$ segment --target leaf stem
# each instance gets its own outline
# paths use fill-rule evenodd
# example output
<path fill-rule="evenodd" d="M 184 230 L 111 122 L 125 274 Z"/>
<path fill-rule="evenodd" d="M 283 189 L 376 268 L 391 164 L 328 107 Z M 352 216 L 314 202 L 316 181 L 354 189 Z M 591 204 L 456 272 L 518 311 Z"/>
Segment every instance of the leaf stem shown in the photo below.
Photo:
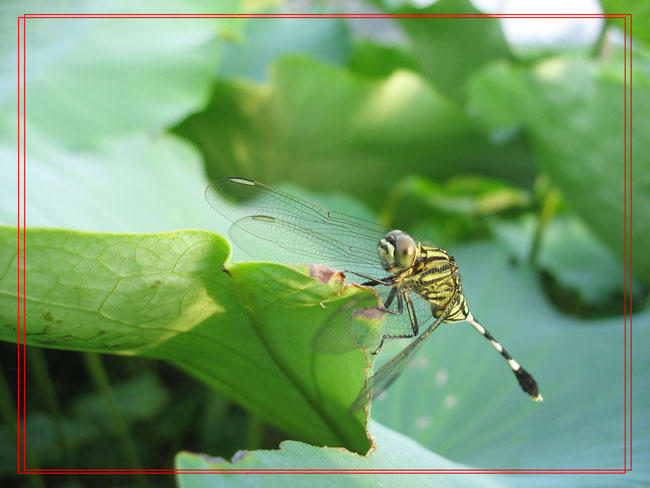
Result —
<path fill-rule="evenodd" d="M 389 190 L 385 199 L 385 202 L 381 211 L 378 217 L 378 221 L 384 226 L 391 227 L 393 222 L 396 210 L 400 202 L 405 199 L 405 197 L 413 192 L 412 178 L 401 179 L 401 180 Z"/>
<path fill-rule="evenodd" d="M 264 422 L 260 418 L 260 417 L 248 411 L 247 422 L 247 435 L 246 444 L 248 450 L 256 450 L 261 448 L 262 446 L 264 431 Z"/>
<path fill-rule="evenodd" d="M 609 27 L 609 24 L 606 19 L 603 19 L 603 23 L 600 30 L 597 38 L 594 43 L 591 54 L 593 58 L 597 58 L 602 57 L 606 54 L 608 50 L 609 42 L 607 35 L 607 31 Z"/>
<path fill-rule="evenodd" d="M 549 186 L 544 193 L 543 201 L 541 210 L 534 236 L 529 257 L 529 263 L 533 266 L 535 266 L 537 257 L 539 250 L 542 237 L 545 230 L 554 217 L 561 200 L 560 193 L 555 189 Z"/>
<path fill-rule="evenodd" d="M 95 387 L 99 392 L 103 400 L 106 411 L 117 431 L 117 436 L 122 452 L 130 467 L 141 470 L 142 466 L 126 422 L 120 410 L 116 400 L 100 355 L 95 353 L 85 353 L 83 354 L 87 370 Z M 136 475 L 137 483 L 141 486 L 148 486 L 146 478 L 143 474 Z"/>
<path fill-rule="evenodd" d="M 69 462 L 69 457 L 70 451 L 67 440 L 65 436 L 63 418 L 57 396 L 49 372 L 45 355 L 41 349 L 37 347 L 31 347 L 26 357 L 30 362 L 30 367 L 35 383 L 36 388 L 43 401 L 52 414 L 54 418 L 58 443 L 64 458 Z"/>
<path fill-rule="evenodd" d="M 228 399 L 213 389 L 207 389 L 206 392 L 205 406 L 202 412 L 202 417 L 200 435 L 205 446 L 216 450 L 217 446 L 213 444 L 219 437 L 224 425 L 227 420 L 228 409 L 230 404 Z"/>
<path fill-rule="evenodd" d="M 0 367 L 0 417 L 4 425 L 6 425 L 14 441 L 18 436 L 17 423 L 17 411 L 13 402 L 13 396 L 5 375 L 3 370 Z M 35 473 L 27 476 L 27 482 L 32 486 L 36 488 L 45 488 L 45 484 L 44 479 L 41 474 Z M 40 465 L 36 456 L 26 444 L 25 449 L 25 457 L 29 462 L 29 467 L 33 469 L 39 469 Z"/>

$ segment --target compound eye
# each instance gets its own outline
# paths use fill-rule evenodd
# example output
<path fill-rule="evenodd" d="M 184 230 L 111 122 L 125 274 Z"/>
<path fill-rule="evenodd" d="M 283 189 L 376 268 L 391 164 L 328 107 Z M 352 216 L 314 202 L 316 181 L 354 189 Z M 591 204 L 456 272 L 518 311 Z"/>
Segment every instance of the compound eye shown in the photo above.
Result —
<path fill-rule="evenodd" d="M 414 261 L 415 261 L 416 247 L 414 240 L 406 234 L 401 234 L 396 239 L 395 245 L 396 261 L 398 266 L 402 268 L 407 268 L 413 265 Z"/>

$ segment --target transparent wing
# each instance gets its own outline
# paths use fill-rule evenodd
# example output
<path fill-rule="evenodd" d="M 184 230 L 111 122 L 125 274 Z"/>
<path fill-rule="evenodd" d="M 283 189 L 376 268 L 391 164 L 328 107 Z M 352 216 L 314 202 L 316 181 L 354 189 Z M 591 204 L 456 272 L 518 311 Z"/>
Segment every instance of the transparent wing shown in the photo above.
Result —
<path fill-rule="evenodd" d="M 387 275 L 380 265 L 377 249 L 378 242 L 389 230 L 378 224 L 324 208 L 257 182 L 242 178 L 225 178 L 211 183 L 205 191 L 207 203 L 233 223 L 229 233 L 233 241 L 253 258 L 289 263 L 309 263 L 324 264 L 338 269 L 365 274 L 380 279 Z M 348 276 L 349 281 L 361 282 L 365 279 Z"/>
<path fill-rule="evenodd" d="M 205 191 L 206 199 L 213 208 L 233 223 L 230 229 L 230 235 L 233 241 L 253 258 L 281 262 L 324 264 L 341 270 L 359 273 L 379 279 L 385 278 L 386 274 L 380 264 L 377 249 L 378 242 L 389 230 L 381 225 L 341 213 L 329 210 L 257 182 L 242 178 L 225 178 L 211 183 Z M 370 391 L 380 392 L 389 386 L 409 362 L 425 338 L 440 320 L 422 334 L 397 356 L 383 366 L 369 381 Z M 408 309 L 404 303 L 402 314 L 384 314 L 383 334 L 390 337 L 414 337 L 414 332 Z M 408 292 L 413 306 L 413 314 L 417 319 L 421 332 L 433 320 L 430 304 L 416 293 Z M 385 304 L 392 287 L 380 286 L 376 289 Z M 367 279 L 348 274 L 348 281 L 363 282 Z M 396 298 L 389 308 L 396 311 L 398 302 Z M 365 400 L 364 392 L 355 403 Z"/>
<path fill-rule="evenodd" d="M 356 409 L 362 407 L 368 398 L 376 397 L 385 390 L 395 381 L 408 365 L 415 356 L 426 340 L 444 320 L 450 310 L 452 309 L 458 295 L 457 290 L 453 296 L 444 312 L 425 330 L 404 349 L 381 367 L 375 374 L 368 379 L 367 387 L 362 390 L 355 401 L 350 408 L 351 411 Z"/>
<path fill-rule="evenodd" d="M 395 338 L 406 338 L 414 336 L 412 323 L 406 303 L 404 303 L 402 314 L 398 315 L 395 314 L 385 313 L 383 320 L 383 332 L 385 336 Z M 407 291 L 413 307 L 413 311 L 420 331 L 423 331 L 433 318 L 430 303 L 414 292 Z M 381 286 L 376 288 L 381 298 L 383 303 L 385 303 L 390 292 L 390 288 Z M 397 298 L 388 308 L 397 312 Z"/>

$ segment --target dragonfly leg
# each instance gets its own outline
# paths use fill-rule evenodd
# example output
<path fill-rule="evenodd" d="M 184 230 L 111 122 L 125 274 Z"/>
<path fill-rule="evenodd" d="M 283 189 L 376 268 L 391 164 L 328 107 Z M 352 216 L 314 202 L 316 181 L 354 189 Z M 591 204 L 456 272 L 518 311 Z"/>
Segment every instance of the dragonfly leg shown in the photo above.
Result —
<path fill-rule="evenodd" d="M 393 299 L 397 296 L 397 311 L 393 310 L 389 310 L 385 307 L 377 307 L 381 310 L 395 315 L 401 315 L 403 312 L 403 301 L 402 294 L 397 292 L 397 287 L 394 287 L 389 294 L 387 301 L 387 306 L 391 303 Z M 379 344 L 375 351 L 371 352 L 374 355 L 378 354 L 381 349 L 386 338 L 391 336 L 383 335 Z"/>
<path fill-rule="evenodd" d="M 385 303 L 383 305 L 379 305 L 377 308 L 382 311 L 396 315 L 401 315 L 403 311 L 402 297 L 397 295 L 398 289 L 397 287 L 393 287 L 389 293 Z M 396 296 L 398 297 L 397 311 L 389 309 L 389 308 L 393 301 Z"/>
<path fill-rule="evenodd" d="M 397 293 L 397 287 L 393 287 L 395 288 L 392 288 L 384 304 L 384 307 L 389 308 L 392 303 Z"/>
<path fill-rule="evenodd" d="M 360 284 L 363 286 L 372 286 L 383 285 L 388 286 L 393 283 L 390 281 L 386 281 L 382 280 L 363 274 L 346 270 L 342 270 L 346 273 L 352 274 L 360 277 L 368 279 L 369 281 Z"/>
<path fill-rule="evenodd" d="M 409 296 L 407 291 L 404 291 L 403 294 L 406 304 L 410 319 L 414 336 L 418 335 L 419 327 L 417 319 L 410 296 Z"/>
<path fill-rule="evenodd" d="M 385 340 L 387 336 L 382 336 L 381 340 L 377 348 L 370 354 L 374 355 L 377 355 L 381 349 Z"/>
<path fill-rule="evenodd" d="M 372 376 L 368 380 L 365 386 L 361 391 L 349 409 L 350 412 L 362 407 L 370 399 L 377 396 L 388 387 L 396 380 L 425 341 L 447 317 L 452 308 L 459 290 L 455 290 L 451 300 L 447 305 L 440 315 L 436 318 L 435 322 L 426 329 L 413 341 L 398 354 L 386 363 Z"/>
<path fill-rule="evenodd" d="M 406 301 L 412 326 L 413 334 L 395 335 L 383 335 L 381 341 L 376 350 L 370 353 L 374 355 L 378 354 L 386 338 L 394 339 L 392 338 L 411 338 L 418 334 L 418 326 L 417 319 L 407 292 L 398 292 L 397 286 L 391 290 L 384 307 L 376 307 L 380 310 L 396 315 L 400 315 L 403 313 L 404 305 L 404 301 Z M 389 310 L 384 308 L 391 304 L 396 295 L 397 299 L 397 310 Z"/>

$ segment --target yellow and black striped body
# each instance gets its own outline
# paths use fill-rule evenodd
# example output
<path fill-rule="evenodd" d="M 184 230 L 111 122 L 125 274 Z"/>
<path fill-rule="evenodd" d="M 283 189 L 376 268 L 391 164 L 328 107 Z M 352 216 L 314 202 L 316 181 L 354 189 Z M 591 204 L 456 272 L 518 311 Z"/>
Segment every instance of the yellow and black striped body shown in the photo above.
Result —
<path fill-rule="evenodd" d="M 379 249 L 380 259 L 389 265 L 387 269 L 397 268 L 397 272 L 392 275 L 389 284 L 397 287 L 395 294 L 403 297 L 413 328 L 413 336 L 418 335 L 419 330 L 417 318 L 408 295 L 409 291 L 418 295 L 430 304 L 432 316 L 437 320 L 422 333 L 409 347 L 415 348 L 434 331 L 441 321 L 449 323 L 467 321 L 492 344 L 495 349 L 504 357 L 516 377 L 520 387 L 536 401 L 543 400 L 534 378 L 514 360 L 501 344 L 478 322 L 470 312 L 462 288 L 461 279 L 455 259 L 442 248 L 424 245 L 411 241 L 413 257 L 410 266 L 394 266 L 396 254 L 404 256 L 403 250 L 397 244 L 397 238 L 404 238 L 402 231 L 393 231 L 380 241 Z M 386 369 L 392 376 L 382 372 L 373 383 L 383 382 L 385 387 L 397 377 L 394 366 L 390 366 Z M 391 360 L 394 365 L 404 361 L 410 351 Z M 383 337 L 392 337 L 390 334 Z"/>
<path fill-rule="evenodd" d="M 456 297 L 452 306 L 443 321 L 448 323 L 464 321 L 468 316 L 469 312 L 465 297 L 462 292 L 461 279 L 455 259 L 443 249 L 438 247 L 422 245 L 418 243 L 417 257 L 407 277 L 402 279 L 402 286 L 406 289 L 416 293 L 430 303 L 433 317 L 437 318 L 445 311 L 456 291 Z"/>

